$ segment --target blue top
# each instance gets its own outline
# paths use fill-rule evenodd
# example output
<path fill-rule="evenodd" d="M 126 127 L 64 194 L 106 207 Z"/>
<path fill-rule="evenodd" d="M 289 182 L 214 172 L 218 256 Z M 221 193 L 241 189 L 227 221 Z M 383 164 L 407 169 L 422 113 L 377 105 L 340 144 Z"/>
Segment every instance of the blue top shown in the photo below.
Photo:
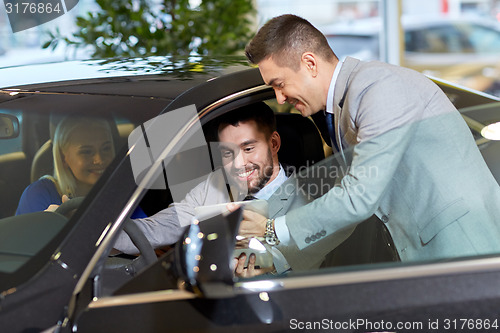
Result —
<path fill-rule="evenodd" d="M 47 210 L 46 209 L 52 204 L 61 205 L 62 199 L 53 181 L 47 178 L 41 178 L 28 186 L 24 191 L 20 199 L 16 213 L 17 215 Z M 131 217 L 131 219 L 148 217 L 141 208 L 137 207 Z"/>

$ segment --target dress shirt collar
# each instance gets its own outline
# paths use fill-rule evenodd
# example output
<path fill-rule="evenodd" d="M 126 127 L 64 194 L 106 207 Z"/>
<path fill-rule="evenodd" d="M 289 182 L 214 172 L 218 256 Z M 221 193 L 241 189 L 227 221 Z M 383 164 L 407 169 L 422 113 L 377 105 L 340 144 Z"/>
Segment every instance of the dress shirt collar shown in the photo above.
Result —
<path fill-rule="evenodd" d="M 288 178 L 286 175 L 284 170 L 281 164 L 279 166 L 280 168 L 277 177 L 253 196 L 259 199 L 268 200 L 272 195 Z"/>
<path fill-rule="evenodd" d="M 334 114 L 333 113 L 333 107 L 334 91 L 336 82 L 338 78 L 342 63 L 343 62 L 339 61 L 336 66 L 333 74 L 332 77 L 329 88 L 327 98 L 326 112 Z"/>

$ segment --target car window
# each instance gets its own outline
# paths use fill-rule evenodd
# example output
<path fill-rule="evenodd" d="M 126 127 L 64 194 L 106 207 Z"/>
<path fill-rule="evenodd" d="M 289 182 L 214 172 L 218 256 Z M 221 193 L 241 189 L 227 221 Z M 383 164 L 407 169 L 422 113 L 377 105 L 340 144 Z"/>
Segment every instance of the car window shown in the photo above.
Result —
<path fill-rule="evenodd" d="M 472 52 L 472 46 L 463 32 L 454 25 L 445 25 L 447 26 L 434 27 L 413 31 L 406 34 L 408 38 L 406 42 L 406 47 L 408 51 L 429 53 L 463 53 Z"/>
<path fill-rule="evenodd" d="M 205 237 L 198 231 L 189 233 L 175 225 L 188 226 L 196 220 L 203 226 L 204 220 L 226 211 L 226 204 L 231 201 L 241 201 L 245 195 L 234 189 L 237 172 L 226 168 L 246 154 L 245 148 L 237 147 L 235 143 L 216 140 L 221 116 L 214 119 L 203 126 L 204 135 L 193 141 L 194 134 L 176 149 L 176 153 L 169 157 L 165 157 L 157 180 L 148 182 L 150 187 L 140 206 L 148 205 L 147 201 L 159 203 L 155 214 L 146 219 L 135 220 L 136 224 L 144 233 L 154 247 L 166 249 L 186 237 L 187 247 L 191 246 L 194 237 Z M 350 172 L 349 162 L 332 153 L 330 148 L 326 148 L 321 133 L 312 120 L 280 108 L 274 99 L 265 102 L 274 109 L 278 132 L 282 141 L 277 157 L 288 180 L 267 197 L 267 206 L 262 210 L 256 202 L 255 207 L 250 204 L 248 208 L 272 218 L 283 216 L 287 211 L 301 207 L 315 199 L 320 200 L 325 193 L 334 188 L 337 182 Z M 231 258 L 244 254 L 257 253 L 257 265 L 268 272 L 274 265 L 279 274 L 297 274 L 324 268 L 398 261 L 399 257 L 387 229 L 378 217 L 372 216 L 356 227 L 347 228 L 329 239 L 328 247 L 312 246 L 299 254 L 296 250 L 284 250 L 283 254 L 275 254 L 264 240 L 255 239 L 247 243 L 238 244 Z M 148 156 L 161 156 L 160 150 L 173 140 L 165 136 L 165 126 L 176 122 L 170 117 L 159 116 L 154 125 L 144 124 L 146 137 L 142 138 L 143 129 L 139 128 L 135 130 L 139 136 L 130 142 L 135 148 L 143 146 L 145 151 L 131 151 L 132 167 L 139 168 Z M 115 249 L 128 254 L 137 253 L 137 249 L 127 236 L 121 233 L 114 245 Z M 186 275 L 196 278 L 192 271 L 202 269 L 192 257 L 187 263 L 190 267 Z M 259 161 L 248 162 L 246 168 L 259 169 Z M 192 256 L 199 256 L 204 261 L 213 259 L 194 250 Z M 211 213 L 202 217 L 200 208 L 209 206 Z M 147 171 L 135 172 L 138 182 Z M 172 203 L 163 201 L 165 190 Z M 377 170 L 370 169 L 362 172 L 377 174 Z M 345 151 L 347 159 L 351 159 L 352 151 Z M 313 242 L 322 236 L 312 235 Z M 290 201 L 287 205 L 283 205 L 285 199 Z"/>
<path fill-rule="evenodd" d="M 500 31 L 492 29 L 485 27 L 470 25 L 471 26 L 463 26 L 462 28 L 468 36 L 468 38 L 475 52 L 480 53 L 500 53 Z"/>
<path fill-rule="evenodd" d="M 405 32 L 405 47 L 407 51 L 429 53 L 497 53 L 500 49 L 500 31 L 485 27 L 473 24 L 462 24 L 459 23 L 421 29 L 410 30 Z"/>
<path fill-rule="evenodd" d="M 20 119 L 35 119 L 37 131 L 29 131 L 30 122 L 20 120 L 22 137 L 33 142 L 41 142 L 32 159 L 27 157 L 28 143 L 18 145 L 16 149 L 24 154 L 12 156 L 12 153 L 6 152 L 0 155 L 0 167 L 4 171 L 1 176 L 4 184 L 8 183 L 9 187 L 3 186 L 0 190 L 1 195 L 8 198 L 2 208 L 3 216 L 26 215 L 26 219 L 0 219 L 1 237 L 8 237 L 1 241 L 0 251 L 4 260 L 0 260 L 0 272 L 14 272 L 35 255 L 61 231 L 68 219 L 49 219 L 43 214 L 38 214 L 53 205 L 61 205 L 63 196 L 68 196 L 70 202 L 80 197 L 85 197 L 110 165 L 120 147 L 124 143 L 118 134 L 117 126 L 113 118 L 55 114 L 45 116 L 25 113 L 22 118 L 19 112 L 15 112 Z M 3 140 L 0 144 L 3 148 L 12 149 L 13 145 Z"/>
<path fill-rule="evenodd" d="M 345 230 L 330 239 L 330 245 L 334 243 L 339 246 L 331 246 L 334 250 L 324 252 L 319 243 L 301 252 L 301 259 L 307 258 L 306 263 L 298 261 L 290 254 L 289 264 L 296 267 L 293 273 L 329 267 L 336 267 L 348 265 L 360 265 L 390 262 L 398 262 L 402 259 L 406 261 L 411 252 L 409 244 L 404 246 L 400 243 L 394 244 L 394 240 L 389 233 L 391 213 L 383 208 L 376 212 L 354 228 Z M 311 199 L 322 200 L 326 192 L 340 190 L 335 185 L 341 182 L 355 182 L 367 177 L 375 182 L 384 177 L 385 170 L 373 166 L 356 164 L 358 169 L 353 169 L 357 154 L 374 141 L 384 140 L 392 141 L 392 137 L 410 129 L 394 127 L 394 129 L 365 143 L 358 144 L 349 149 L 344 149 L 342 154 L 326 155 L 320 160 L 316 160 L 312 163 L 300 163 L 295 166 L 297 173 L 295 186 L 298 194 Z M 441 231 L 429 227 L 429 218 L 440 212 L 422 212 L 413 211 L 421 217 L 416 217 L 417 228 L 415 232 L 419 234 L 422 242 L 429 242 Z M 314 146 L 323 142 L 318 131 L 309 133 L 295 129 L 295 136 L 301 136 L 304 141 L 302 146 L 294 140 L 292 145 L 295 149 L 292 154 L 297 155 L 302 154 L 301 147 L 305 147 L 310 152 Z M 444 114 L 439 116 L 428 118 L 411 125 L 428 129 L 433 128 L 443 123 L 457 123 L 464 124 L 458 115 Z M 486 151 L 480 146 L 481 151 L 487 163 L 475 170 L 468 170 L 473 174 L 478 173 L 478 177 L 489 168 L 494 175 L 497 171 L 496 162 L 492 162 L 493 151 Z M 457 252 L 451 249 L 430 260 L 438 260 L 446 258 L 466 257 L 476 252 L 466 250 Z M 450 137 L 443 137 L 443 144 L 455 146 L 460 150 L 465 149 Z M 318 234 L 306 235 L 305 243 L 313 244 L 324 235 Z M 317 143 L 307 142 L 306 136 L 316 134 L 319 139 Z M 288 137 L 284 134 L 283 138 L 284 146 L 296 138 Z M 489 186 L 496 188 L 489 178 L 484 185 L 486 191 Z M 443 180 L 449 177 L 444 170 L 439 173 Z M 293 124 L 288 124 L 280 129 L 284 133 Z M 367 189 L 361 186 L 355 190 L 361 193 Z M 454 180 L 448 179 L 450 186 L 457 186 Z M 460 204 L 463 208 L 474 203 L 469 202 Z M 476 138 L 477 145 L 483 145 L 484 141 Z M 468 122 L 471 132 L 475 131 L 472 123 Z M 492 254 L 496 251 L 487 251 L 482 254 Z M 300 117 L 300 122 L 311 120 Z M 286 160 L 287 156 L 283 154 L 280 159 Z M 362 210 L 363 204 L 359 203 L 358 209 Z M 354 140 L 347 136 L 342 140 Z M 336 213 L 332 212 L 332 222 Z M 400 248 L 399 252 L 395 251 L 395 247 Z M 278 122 L 282 119 L 278 113 Z M 454 155 L 450 154 L 448 158 L 452 159 Z M 346 194 L 339 192 L 339 197 Z M 436 157 L 428 156 L 431 160 Z M 303 122 L 301 128 L 306 127 Z M 457 208 L 458 203 L 452 205 Z M 473 115 L 470 111 L 466 114 Z M 468 186 L 462 182 L 462 186 Z M 423 200 L 427 200 L 424 194 Z M 443 208 L 447 205 L 443 202 Z M 484 107 L 482 113 L 486 112 Z M 303 204 L 309 202 L 305 200 Z"/>
<path fill-rule="evenodd" d="M 269 198 L 264 212 L 274 218 L 306 205 L 312 200 L 323 200 L 327 192 L 336 190 L 339 182 L 352 182 L 371 176 L 375 181 L 384 174 L 386 168 L 352 168 L 358 149 L 364 149 L 365 144 L 342 150 L 342 154 L 332 154 L 331 148 L 326 148 L 324 128 L 317 127 L 312 119 L 303 117 L 292 109 L 278 104 L 268 91 L 266 98 L 256 97 L 228 102 L 206 114 L 198 125 L 184 127 L 193 119 L 198 119 L 197 108 L 184 109 L 183 116 L 176 120 L 172 110 L 156 118 L 157 125 L 145 120 L 139 123 L 124 113 L 100 110 L 89 114 L 75 113 L 73 117 L 83 124 L 82 116 L 89 118 L 102 118 L 112 122 L 121 144 L 128 144 L 127 156 L 138 187 L 127 206 L 114 207 L 121 211 L 127 209 L 159 256 L 176 244 L 189 248 L 186 239 L 215 240 L 223 233 L 205 233 L 202 228 L 196 233 L 186 234 L 186 227 L 192 226 L 197 216 L 196 207 L 217 206 L 224 211 L 227 202 L 245 200 L 243 196 L 230 197 L 231 184 L 227 179 L 232 176 L 245 176 L 254 169 L 253 163 L 233 174 L 221 170 L 226 166 L 223 159 L 227 151 L 237 158 L 245 153 L 245 147 L 238 152 L 229 145 L 222 145 L 218 137 L 218 123 L 222 117 L 249 104 L 249 100 L 256 102 L 262 100 L 273 109 L 281 142 L 278 158 L 290 182 L 277 188 L 271 195 L 280 196 L 273 204 Z M 263 239 L 241 244 L 236 253 L 231 247 L 229 260 L 240 254 L 257 252 L 261 268 L 275 268 L 253 279 L 268 279 L 276 273 L 282 278 L 328 271 L 343 271 L 348 265 L 364 269 L 379 268 L 378 264 L 398 265 L 404 252 L 397 252 L 394 248 L 406 249 L 400 243 L 396 244 L 389 231 L 392 212 L 383 210 L 368 214 L 358 225 L 344 228 L 327 242 L 319 242 L 324 235 L 322 230 L 296 240 L 310 245 L 304 252 L 278 247 L 278 253 Z M 23 242 L 0 242 L 4 246 L 1 272 L 14 273 L 28 263 L 70 223 L 67 218 L 48 220 L 26 214 L 26 219 L 14 226 Z M 105 294 L 110 294 L 134 277 L 140 270 L 132 267 L 139 250 L 127 234 L 120 232 L 111 244 L 121 254 L 110 257 L 103 250 L 103 289 Z M 24 133 L 29 133 L 36 144 L 35 153 L 50 137 L 50 121 L 55 116 L 65 117 L 63 112 L 38 113 L 26 109 L 23 118 Z M 439 229 L 427 227 L 427 223 L 437 212 L 430 212 L 426 218 L 419 219 L 414 233 L 420 234 L 424 243 L 439 235 Z M 197 265 L 200 257 L 210 261 L 214 256 L 192 253 L 190 277 L 197 279 L 196 271 L 207 267 L 214 275 L 221 262 L 217 257 L 217 264 Z M 24 186 L 16 185 L 21 193 L 30 183 L 31 163 L 22 159 L 15 171 L 7 173 L 12 177 L 23 173 Z M 26 234 L 34 220 L 43 231 L 35 240 Z M 428 130 L 446 120 L 434 118 L 418 125 Z M 216 194 L 205 195 L 209 180 L 214 180 L 217 187 Z M 392 148 L 397 149 L 400 140 L 393 140 L 393 132 L 389 131 L 386 141 Z M 441 258 L 428 258 L 432 260 L 450 259 L 465 255 L 448 252 Z M 0 224 L 5 229 L 14 227 L 13 220 L 3 219 Z M 454 142 L 453 138 L 447 137 L 446 132 L 436 128 L 432 133 L 439 133 L 448 142 Z M 280 205 L 293 196 L 294 207 L 276 206 L 276 201 Z M 160 229 L 155 228 L 156 213 L 161 215 Z M 450 203 L 454 207 L 465 207 L 464 200 Z M 149 180 L 143 181 L 152 167 L 157 168 Z M 132 214 L 138 209 L 144 211 L 143 219 Z M 487 118 L 472 117 L 473 112 L 466 113 L 478 123 Z M 106 230 L 98 230 L 103 236 L 114 227 L 110 224 Z M 98 170 L 102 177 L 111 177 L 105 170 Z M 117 149 L 115 153 L 125 155 L 126 149 Z M 346 135 L 342 140 L 357 140 L 352 136 Z M 186 198 L 195 197 L 191 204 L 186 205 Z M 427 200 L 431 193 L 425 193 L 420 200 Z M 143 163 L 138 170 L 134 160 Z M 11 205 L 15 211 L 19 199 Z M 247 277 L 238 277 L 237 281 L 245 281 Z M 93 154 L 91 148 L 82 154 Z M 398 180 L 402 185 L 406 181 L 404 177 Z M 109 223 L 123 222 L 118 218 Z M 442 176 L 446 176 L 446 170 L 440 170 Z M 334 222 L 336 217 L 333 212 L 330 216 Z M 423 168 L 421 178 L 427 177 Z M 106 188 L 109 193 L 116 189 Z M 13 234 L 4 232 L 5 237 Z M 363 192 L 361 187 L 354 190 Z"/>
<path fill-rule="evenodd" d="M 128 135 L 135 126 L 147 116 L 113 107 L 104 103 L 96 105 L 92 97 L 81 95 L 39 94 L 22 93 L 14 95 L 5 103 L 0 103 L 0 114 L 14 116 L 19 124 L 19 135 L 14 138 L 0 139 L 0 199 L 2 203 L 0 210 L 0 233 L 2 238 L 0 248 L 0 272 L 16 273 L 40 253 L 50 254 L 47 250 L 48 243 L 54 248 L 59 244 L 50 242 L 56 240 L 61 241 L 60 233 L 65 227 L 75 210 L 70 209 L 65 213 L 66 217 L 60 218 L 55 214 L 51 219 L 41 212 L 53 205 L 61 205 L 64 196 L 68 197 L 73 204 L 77 203 L 77 198 L 84 198 L 106 173 L 108 167 L 116 157 L 123 158 Z M 143 211 L 138 207 L 137 216 L 145 216 Z"/>

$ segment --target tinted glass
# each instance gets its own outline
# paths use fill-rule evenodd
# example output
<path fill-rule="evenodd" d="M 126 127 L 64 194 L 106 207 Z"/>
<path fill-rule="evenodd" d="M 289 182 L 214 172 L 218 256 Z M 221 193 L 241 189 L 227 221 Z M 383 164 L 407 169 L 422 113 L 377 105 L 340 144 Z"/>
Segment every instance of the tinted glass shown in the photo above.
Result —
<path fill-rule="evenodd" d="M 0 249 L 0 272 L 14 273 L 24 264 L 34 257 L 64 228 L 72 214 L 70 210 L 65 216 L 41 214 L 45 209 L 53 210 L 62 203 L 63 197 L 71 199 L 85 196 L 99 181 L 111 163 L 123 147 L 131 130 L 138 125 L 137 118 L 141 116 L 128 110 L 114 107 L 103 100 L 98 101 L 93 96 L 37 93 L 21 91 L 0 103 L 0 112 L 17 117 L 19 124 L 20 135 L 15 138 L 0 140 L 0 199 L 2 203 L 0 210 L 0 233 L 2 237 Z"/>

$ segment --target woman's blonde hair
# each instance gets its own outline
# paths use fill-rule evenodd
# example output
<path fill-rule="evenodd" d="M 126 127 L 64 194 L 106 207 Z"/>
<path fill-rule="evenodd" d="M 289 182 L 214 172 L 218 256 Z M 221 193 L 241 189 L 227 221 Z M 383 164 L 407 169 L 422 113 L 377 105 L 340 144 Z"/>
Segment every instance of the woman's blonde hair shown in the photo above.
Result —
<path fill-rule="evenodd" d="M 54 169 L 53 178 L 49 176 L 48 178 L 54 182 L 60 195 L 67 194 L 70 198 L 74 197 L 77 191 L 77 181 L 72 172 L 66 165 L 65 167 L 63 152 L 66 148 L 69 142 L 70 135 L 77 129 L 81 127 L 89 129 L 93 127 L 101 127 L 109 133 L 112 139 L 110 124 L 106 119 L 98 118 L 67 116 L 60 121 L 57 126 L 54 134 L 53 145 L 53 155 Z"/>

